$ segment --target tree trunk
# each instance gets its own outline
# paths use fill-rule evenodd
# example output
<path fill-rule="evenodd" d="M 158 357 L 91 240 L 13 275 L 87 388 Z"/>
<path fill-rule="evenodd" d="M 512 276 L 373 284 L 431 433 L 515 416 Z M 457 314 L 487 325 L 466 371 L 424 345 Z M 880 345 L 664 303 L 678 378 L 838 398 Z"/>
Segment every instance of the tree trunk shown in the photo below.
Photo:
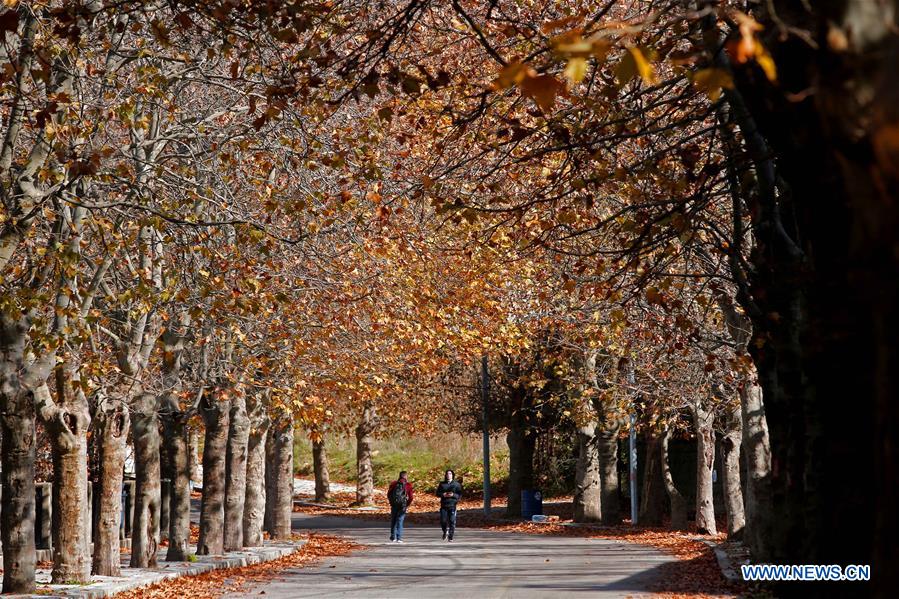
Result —
<path fill-rule="evenodd" d="M 645 526 L 656 527 L 662 525 L 665 509 L 665 487 L 663 478 L 661 460 L 662 456 L 660 436 L 654 431 L 649 431 L 645 437 L 646 448 L 641 501 L 638 515 L 640 524 Z"/>
<path fill-rule="evenodd" d="M 3 552 L 3 593 L 32 593 L 35 588 L 35 569 L 36 561 L 34 528 L 35 508 L 34 466 L 35 458 L 35 431 L 34 408 L 31 394 L 3 380 L 3 411 L 0 420 L 2 424 L 2 437 L 0 453 L 2 457 L 2 514 L 0 518 Z"/>
<path fill-rule="evenodd" d="M 34 465 L 36 452 L 35 441 L 35 408 L 32 394 L 23 386 L 24 351 L 29 323 L 28 319 L 18 314 L 12 317 L 4 310 L 0 315 L 0 438 L 0 487 L 0 538 L 3 554 L 3 593 L 31 593 L 35 588 L 35 569 L 36 561 L 34 528 L 35 508 Z"/>
<path fill-rule="evenodd" d="M 614 389 L 610 389 L 607 382 L 596 385 L 601 391 L 596 400 L 598 418 L 597 437 L 597 445 L 601 484 L 601 501 L 602 523 L 611 526 L 621 524 L 620 491 L 618 468 L 618 439 L 621 426 L 621 420 Z M 632 368 L 628 359 L 624 358 L 617 361 L 610 355 L 604 353 L 598 363 L 599 367 L 605 371 L 605 380 L 610 381 L 616 380 L 621 372 Z"/>
<path fill-rule="evenodd" d="M 754 364 L 750 364 L 749 372 L 744 376 L 739 388 L 742 441 L 742 451 L 745 455 L 748 478 L 745 495 L 745 523 L 743 535 L 753 556 L 770 555 L 768 544 L 773 535 L 772 530 L 774 515 L 770 508 L 772 500 L 771 491 L 771 458 L 767 423 L 761 388 L 757 381 L 757 374 Z M 745 352 L 752 333 L 752 323 L 744 313 L 738 312 L 729 300 L 719 296 L 719 301 L 729 333 L 738 351 Z"/>
<path fill-rule="evenodd" d="M 265 438 L 265 475 L 264 479 L 265 487 L 265 501 L 263 525 L 263 530 L 271 534 L 273 529 L 274 513 L 274 507 L 276 492 L 276 479 L 274 471 L 274 465 L 276 461 L 275 454 L 275 434 L 270 421 L 268 433 Z"/>
<path fill-rule="evenodd" d="M 575 522 L 598 522 L 601 518 L 601 483 L 596 432 L 596 420 L 578 428 L 577 435 L 578 456 L 576 466 L 573 518 Z"/>
<path fill-rule="evenodd" d="M 368 505 L 373 503 L 374 484 L 372 458 L 372 436 L 376 426 L 376 417 L 373 405 L 369 404 L 364 407 L 361 420 L 356 429 L 357 449 L 357 478 L 356 505 Z"/>
<path fill-rule="evenodd" d="M 524 426 L 523 422 L 518 422 L 516 428 L 511 428 L 507 435 L 507 442 L 509 449 L 510 466 L 509 471 L 508 498 L 506 516 L 512 518 L 520 518 L 522 514 L 521 491 L 534 488 L 533 459 L 536 446 L 536 434 L 528 434 L 528 430 Z"/>
<path fill-rule="evenodd" d="M 726 415 L 726 429 L 722 439 L 722 460 L 724 493 L 727 516 L 727 533 L 729 538 L 739 539 L 743 537 L 745 525 L 745 516 L 743 495 L 740 472 L 740 463 L 742 428 L 742 423 L 739 403 L 735 404 Z"/>
<path fill-rule="evenodd" d="M 597 443 L 601 483 L 601 513 L 603 525 L 615 525 L 621 523 L 620 494 L 618 472 L 618 437 L 619 427 L 616 425 L 598 428 Z"/>
<path fill-rule="evenodd" d="M 696 514 L 695 520 L 697 531 L 701 534 L 717 535 L 714 508 L 712 473 L 714 465 L 714 448 L 715 439 L 713 426 L 715 414 L 697 402 L 692 408 L 695 429 L 697 441 Z"/>
<path fill-rule="evenodd" d="M 313 440 L 312 444 L 313 454 L 313 462 L 315 485 L 315 501 L 319 502 L 326 501 L 330 498 L 330 484 L 328 466 L 328 457 L 324 437 L 322 436 L 317 440 Z"/>
<path fill-rule="evenodd" d="M 70 582 L 87 582 L 90 576 L 89 541 L 87 526 L 88 511 L 87 500 L 87 441 L 86 432 L 90 422 L 87 400 L 79 388 L 73 387 L 71 366 L 63 361 L 56 369 L 55 374 L 58 402 L 54 402 L 47 385 L 41 385 L 34 393 L 36 412 L 49 438 L 53 463 L 52 547 L 53 551 L 53 569 L 51 575 L 52 582 L 59 584 Z"/>
<path fill-rule="evenodd" d="M 21 393 L 13 399 L 7 399 L 2 419 L 2 492 L 2 515 L 3 573 L 3 593 L 32 593 L 35 588 L 34 573 L 36 562 L 34 529 L 35 505 L 34 471 L 35 451 L 35 427 L 33 407 L 30 393 Z"/>
<path fill-rule="evenodd" d="M 783 0 L 774 0 L 753 11 L 766 30 L 765 41 L 778 68 L 777 86 L 761 83 L 752 65 L 735 66 L 735 89 L 727 92 L 729 101 L 742 103 L 745 114 L 736 115 L 755 171 L 769 174 L 747 203 L 758 242 L 751 258 L 753 269 L 750 291 L 743 300 L 753 321 L 753 342 L 749 345 L 763 390 L 772 457 L 770 504 L 757 507 L 777 515 L 767 537 L 769 552 L 755 557 L 757 562 L 840 564 L 870 563 L 877 575 L 864 592 L 889 597 L 899 585 L 899 545 L 895 541 L 899 526 L 899 446 L 895 440 L 899 421 L 897 332 L 899 328 L 899 255 L 895 246 L 899 224 L 899 152 L 894 131 L 899 130 L 899 84 L 895 75 L 899 40 L 895 35 L 896 4 L 854 0 L 801 5 Z M 862 493 L 846 480 L 849 471 L 855 480 L 872 482 L 870 491 Z M 802 39 L 775 33 L 801 27 Z"/>
<path fill-rule="evenodd" d="M 671 520 L 671 529 L 678 531 L 682 531 L 687 530 L 687 515 L 686 502 L 676 487 L 673 480 L 670 469 L 669 460 L 668 445 L 671 434 L 670 429 L 666 429 L 662 436 L 660 445 L 661 459 L 660 461 L 665 489 L 670 502 Z"/>
<path fill-rule="evenodd" d="M 575 478 L 575 487 L 573 499 L 573 518 L 575 522 L 598 522 L 601 518 L 601 483 L 596 431 L 598 422 L 594 394 L 596 390 L 596 351 L 588 351 L 582 364 L 577 356 L 575 363 L 576 368 L 583 371 L 584 383 L 574 390 L 577 394 L 578 410 L 577 418 L 581 423 L 576 433 L 577 455 Z"/>
<path fill-rule="evenodd" d="M 532 489 L 534 485 L 533 468 L 533 460 L 536 447 L 537 434 L 530 434 L 529 411 L 533 404 L 533 396 L 521 386 L 512 389 L 508 410 L 508 417 L 509 429 L 507 435 L 507 443 L 509 450 L 508 496 L 506 512 L 506 516 L 510 518 L 520 518 L 522 513 L 522 501 L 521 494 L 522 490 Z M 512 366 L 509 371 L 512 376 L 517 376 L 519 372 L 518 366 Z"/>
<path fill-rule="evenodd" d="M 166 393 L 161 400 L 161 410 L 163 422 L 164 441 L 169 455 L 171 472 L 171 483 L 169 517 L 168 546 L 165 561 L 187 561 L 189 553 L 190 517 L 190 466 L 188 422 L 191 413 L 182 411 L 176 394 Z"/>
<path fill-rule="evenodd" d="M 224 549 L 224 516 L 225 464 L 228 430 L 230 402 L 217 396 L 214 390 L 205 393 L 200 407 L 206 430 L 202 461 L 203 465 L 203 478 L 200 523 L 199 540 L 197 548 L 197 555 L 215 555 L 222 554 Z"/>
<path fill-rule="evenodd" d="M 274 462 L 270 464 L 272 468 L 275 480 L 274 487 L 274 499 L 272 503 L 272 529 L 270 533 L 272 539 L 290 539 L 292 534 L 293 490 L 293 452 L 294 430 L 292 414 L 283 414 L 271 428 L 274 435 Z"/>
<path fill-rule="evenodd" d="M 266 442 L 269 430 L 269 421 L 265 404 L 261 399 L 251 395 L 248 401 L 250 427 L 249 431 L 247 457 L 247 475 L 243 522 L 243 544 L 247 547 L 254 547 L 263 545 L 263 526 L 266 502 L 266 482 L 268 478 L 266 474 Z"/>
<path fill-rule="evenodd" d="M 90 539 L 88 494 L 87 489 L 87 432 L 90 422 L 90 418 L 87 400 L 80 388 L 76 391 L 72 384 L 73 378 L 68 366 L 64 363 L 57 366 L 56 377 L 58 402 L 54 402 L 46 385 L 41 386 L 35 393 L 37 413 L 50 439 L 54 470 L 53 487 L 52 531 L 53 565 L 51 580 L 55 585 L 71 582 L 84 583 L 89 581 L 90 575 L 89 543 Z"/>
<path fill-rule="evenodd" d="M 169 480 L 167 521 L 159 523 L 163 533 L 168 540 L 167 561 L 186 561 L 190 552 L 188 548 L 190 529 L 190 477 L 188 420 L 195 413 L 192 407 L 185 410 L 181 405 L 180 396 L 183 389 L 181 378 L 182 357 L 190 318 L 186 311 L 181 314 L 177 325 L 170 322 L 160 337 L 163 346 L 162 367 L 164 390 L 158 401 L 163 428 L 163 476 Z"/>
<path fill-rule="evenodd" d="M 132 406 L 132 435 L 134 446 L 136 485 L 133 517 L 130 566 L 136 568 L 155 568 L 157 564 L 161 503 L 160 439 L 159 435 L 158 398 L 154 393 L 145 393 L 138 394 Z"/>
<path fill-rule="evenodd" d="M 123 471 L 126 454 L 126 441 L 130 424 L 130 415 L 124 401 L 107 398 L 102 398 L 96 412 L 94 421 L 96 426 L 94 439 L 98 446 L 98 454 L 100 471 L 97 487 L 94 492 L 99 494 L 98 506 L 99 514 L 97 533 L 94 542 L 92 573 L 96 575 L 109 576 L 121 576 L 121 562 L 120 524 L 122 513 L 122 495 Z"/>
<path fill-rule="evenodd" d="M 238 391 L 231 402 L 230 421 L 227 442 L 226 469 L 226 482 L 224 516 L 224 551 L 238 551 L 244 546 L 243 529 L 245 503 L 247 488 L 247 459 L 249 428 L 249 420 L 246 408 L 246 399 L 242 391 Z"/>
<path fill-rule="evenodd" d="M 747 467 L 746 518 L 747 522 L 745 536 L 753 555 L 768 555 L 767 545 L 774 522 L 773 514 L 766 507 L 771 505 L 771 483 L 770 479 L 771 459 L 768 432 L 761 387 L 756 383 L 754 379 L 745 379 L 739 390 L 742 421 L 742 443 Z"/>
<path fill-rule="evenodd" d="M 514 422 L 506 436 L 507 444 L 509 451 L 509 468 L 506 515 L 507 518 L 521 518 L 521 496 L 522 484 L 520 478 L 520 467 L 522 447 L 522 439 L 523 435 L 521 431 L 514 427 Z"/>
<path fill-rule="evenodd" d="M 85 409 L 84 420 L 76 424 L 78 416 L 69 414 L 74 444 L 63 447 L 58 441 L 52 443 L 54 472 L 52 521 L 53 525 L 53 568 L 51 574 L 51 584 L 88 583 L 90 578 L 89 537 L 90 530 L 87 523 L 90 516 L 87 487 L 87 441 L 85 431 L 90 420 Z"/>

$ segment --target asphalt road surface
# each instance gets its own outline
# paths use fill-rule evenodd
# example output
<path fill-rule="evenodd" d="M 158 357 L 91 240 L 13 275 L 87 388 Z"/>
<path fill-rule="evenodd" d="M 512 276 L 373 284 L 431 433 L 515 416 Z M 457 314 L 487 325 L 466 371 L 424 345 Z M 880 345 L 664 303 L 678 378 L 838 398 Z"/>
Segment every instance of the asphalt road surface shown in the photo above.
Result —
<path fill-rule="evenodd" d="M 370 599 L 385 597 L 422 599 L 433 597 L 472 599 L 487 597 L 637 597 L 649 595 L 651 585 L 663 575 L 660 570 L 670 566 L 674 558 L 652 548 L 622 541 L 520 534 L 461 528 L 456 530 L 456 539 L 451 543 L 442 541 L 439 527 L 406 525 L 403 544 L 388 543 L 389 532 L 387 523 L 326 516 L 295 514 L 294 530 L 312 530 L 349 537 L 369 547 L 350 556 L 327 559 L 317 566 L 285 571 L 270 582 L 255 585 L 232 597 L 264 597 L 268 599 L 290 599 L 298 597 L 364 597 Z"/>

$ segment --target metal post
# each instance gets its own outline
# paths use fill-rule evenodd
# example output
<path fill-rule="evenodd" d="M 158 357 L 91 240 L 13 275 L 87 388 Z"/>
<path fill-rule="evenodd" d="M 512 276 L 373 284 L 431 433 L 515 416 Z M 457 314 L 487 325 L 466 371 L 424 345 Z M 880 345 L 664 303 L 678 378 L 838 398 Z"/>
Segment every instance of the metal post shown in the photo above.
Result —
<path fill-rule="evenodd" d="M 487 407 L 489 398 L 489 383 L 488 360 L 486 355 L 482 355 L 481 364 L 482 419 L 483 441 L 483 461 L 484 471 L 483 482 L 484 514 L 489 516 L 491 509 L 490 478 L 490 444 Z"/>
<path fill-rule="evenodd" d="M 635 414 L 631 411 L 630 418 L 629 447 L 630 460 L 629 458 L 629 479 L 631 512 L 631 520 L 633 525 L 638 524 L 637 493 L 637 456 L 635 426 Z"/>
<path fill-rule="evenodd" d="M 631 512 L 631 521 L 632 525 L 638 524 L 637 480 L 637 465 L 636 432 L 635 428 L 636 418 L 632 399 L 630 417 L 629 444 L 629 481 Z M 629 363 L 628 376 L 628 382 L 631 388 L 632 398 L 634 390 L 635 379 L 633 363 Z"/>

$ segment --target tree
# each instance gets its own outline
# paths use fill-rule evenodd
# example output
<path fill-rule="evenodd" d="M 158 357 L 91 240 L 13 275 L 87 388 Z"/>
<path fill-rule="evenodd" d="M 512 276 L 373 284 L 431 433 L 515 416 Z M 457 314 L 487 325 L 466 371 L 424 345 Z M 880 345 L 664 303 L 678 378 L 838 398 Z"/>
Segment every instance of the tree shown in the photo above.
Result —
<path fill-rule="evenodd" d="M 247 409 L 249 417 L 249 430 L 246 471 L 246 492 L 243 515 L 243 544 L 248 547 L 261 546 L 263 542 L 263 529 L 266 499 L 266 489 L 265 482 L 268 475 L 265 448 L 269 432 L 270 422 L 266 409 L 265 396 L 258 390 L 252 388 L 247 400 Z"/>
<path fill-rule="evenodd" d="M 578 453 L 575 484 L 573 518 L 575 522 L 598 522 L 601 518 L 601 482 L 596 430 L 597 430 L 596 410 L 592 404 L 593 400 L 591 385 L 583 385 L 579 390 L 582 399 L 579 418 L 586 420 L 579 425 L 577 441 Z M 595 379 L 597 351 L 589 351 L 585 357 L 583 367 L 587 380 Z"/>
<path fill-rule="evenodd" d="M 270 534 L 273 539 L 290 539 L 292 534 L 293 491 L 294 487 L 293 455 L 294 427 L 292 415 L 288 413 L 281 413 L 274 418 L 270 430 L 270 434 L 273 439 L 273 459 L 266 465 L 273 470 L 274 487 L 271 499 L 267 496 L 266 500 L 272 502 L 272 520 Z"/>
<path fill-rule="evenodd" d="M 734 223 L 749 216 L 757 248 L 747 253 L 742 237 L 722 230 L 720 252 L 735 261 L 736 297 L 753 323 L 753 341 L 749 346 L 764 392 L 772 455 L 772 509 L 790 524 L 772 536 L 772 546 L 757 558 L 793 563 L 796 559 L 850 562 L 870 550 L 870 557 L 895 554 L 871 524 L 855 528 L 844 511 L 883 513 L 880 530 L 895 530 L 895 517 L 885 501 L 895 498 L 894 476 L 878 477 L 878 491 L 869 501 L 849 494 L 833 464 L 864 463 L 866 474 L 895 471 L 893 454 L 871 441 L 889 435 L 890 407 L 882 402 L 894 385 L 884 366 L 895 353 L 884 332 L 894 328 L 884 306 L 864 289 L 893 289 L 890 276 L 895 214 L 891 209 L 895 175 L 892 132 L 894 90 L 888 76 L 890 50 L 895 43 L 893 9 L 861 10 L 861 3 L 848 0 L 810 9 L 779 1 L 756 10 L 755 20 L 723 3 L 702 3 L 697 13 L 670 7 L 662 20 L 646 19 L 622 2 L 574 19 L 562 6 L 550 14 L 517 12 L 519 28 L 499 26 L 507 17 L 500 4 L 471 8 L 455 3 L 451 12 L 466 24 L 432 46 L 474 49 L 478 55 L 451 90 L 468 89 L 469 104 L 456 103 L 455 147 L 462 138 L 484 149 L 478 158 L 493 157 L 494 181 L 479 179 L 480 194 L 447 183 L 467 159 L 451 155 L 428 175 L 427 198 L 460 213 L 480 209 L 487 213 L 520 214 L 548 207 L 540 234 L 569 228 L 578 202 L 604 189 L 619 203 L 581 232 L 624 232 L 618 265 L 645 271 L 644 252 L 678 236 L 717 230 L 702 211 L 723 198 L 722 160 L 686 142 L 718 128 L 708 119 L 713 112 L 694 89 L 730 105 L 746 159 L 736 154 L 753 190 L 736 208 Z M 655 186 L 663 201 L 629 202 L 626 193 L 648 190 L 621 176 L 641 178 L 648 168 L 656 169 Z M 511 166 L 530 183 L 527 196 L 515 197 L 516 187 L 499 185 Z M 866 406 L 851 412 L 848 436 L 840 400 L 862 390 Z M 848 342 L 853 347 L 852 376 L 830 384 Z M 677 155 L 686 176 L 666 181 L 664 168 Z M 495 94 L 485 90 L 484 64 L 496 64 Z M 605 18 L 629 22 L 626 33 L 609 26 Z M 842 526 L 853 543 L 831 543 Z M 674 52 L 681 40 L 705 51 Z M 426 16 L 438 22 L 448 14 L 436 9 Z M 820 499 L 807 511 L 809 495 Z M 842 148 L 860 149 L 849 157 Z"/>

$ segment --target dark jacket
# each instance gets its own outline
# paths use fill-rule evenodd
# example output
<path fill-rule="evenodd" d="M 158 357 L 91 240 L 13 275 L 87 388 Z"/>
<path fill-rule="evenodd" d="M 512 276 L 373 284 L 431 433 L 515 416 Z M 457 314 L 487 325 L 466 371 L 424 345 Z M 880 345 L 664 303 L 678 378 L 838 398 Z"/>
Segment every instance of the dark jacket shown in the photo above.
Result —
<path fill-rule="evenodd" d="M 413 499 L 413 488 L 411 484 L 406 479 L 402 479 L 405 486 L 407 500 L 405 508 L 407 508 L 412 505 Z M 388 498 L 392 497 L 392 493 L 395 487 L 399 481 L 393 481 L 390 485 L 388 491 Z"/>
<path fill-rule="evenodd" d="M 439 484 L 437 488 L 436 495 L 440 498 L 441 504 L 441 508 L 455 508 L 458 501 L 460 500 L 462 492 L 462 488 L 459 482 L 455 480 L 449 482 L 444 481 Z M 454 493 L 451 497 L 444 497 L 443 495 L 448 492 Z"/>

